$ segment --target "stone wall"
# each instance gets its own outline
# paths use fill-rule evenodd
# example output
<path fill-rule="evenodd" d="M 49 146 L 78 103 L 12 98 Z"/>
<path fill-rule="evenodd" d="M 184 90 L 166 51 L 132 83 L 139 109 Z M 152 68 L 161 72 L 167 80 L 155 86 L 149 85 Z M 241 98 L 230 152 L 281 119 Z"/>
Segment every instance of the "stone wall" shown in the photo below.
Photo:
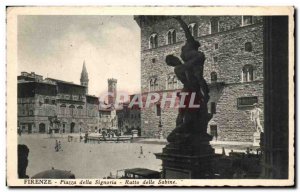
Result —
<path fill-rule="evenodd" d="M 159 127 L 159 123 L 160 117 L 157 115 L 156 110 L 156 106 L 154 105 L 150 105 L 150 107 L 141 109 L 141 125 L 142 131 L 141 129 L 142 136 L 149 137 L 159 137 L 158 133 L 160 129 Z M 169 107 L 170 102 L 166 102 L 166 103 L 165 107 L 161 107 L 161 121 L 162 127 L 161 127 L 164 138 L 165 137 L 175 128 L 176 122 L 176 118 L 178 113 L 178 109 L 173 107 Z M 159 93 L 161 98 L 164 93 L 171 93 L 168 91 L 161 91 L 157 93 Z M 177 92 L 180 90 L 174 90 Z"/>
<path fill-rule="evenodd" d="M 98 105 L 86 103 L 85 100 L 79 102 L 75 104 L 71 101 L 61 103 L 57 101 L 60 96 L 53 96 L 36 94 L 32 97 L 18 98 L 18 122 L 24 133 L 39 133 L 41 124 L 45 124 L 45 133 L 49 133 L 50 125 L 49 117 L 53 117 L 56 116 L 61 122 L 60 128 L 62 132 L 67 133 L 71 133 L 71 125 L 73 122 L 74 126 L 73 132 L 77 133 L 81 131 L 82 132 L 90 130 L 95 131 L 93 130 L 99 127 Z M 72 116 L 70 107 L 72 104 L 74 107 Z M 47 104 L 45 101 L 47 98 L 49 101 Z M 60 107 L 63 103 L 66 107 Z M 77 108 L 80 106 L 82 109 Z"/>
<path fill-rule="evenodd" d="M 216 113 L 213 117 L 209 123 L 208 128 L 208 132 L 210 133 L 210 125 L 216 125 L 218 134 L 218 140 L 225 141 L 236 141 L 253 142 L 253 134 L 255 131 L 254 123 L 250 120 L 250 111 L 254 107 L 248 107 L 238 108 L 237 103 L 237 98 L 253 96 L 257 96 L 258 100 L 258 107 L 263 110 L 263 81 L 253 81 L 255 82 L 243 83 L 229 84 L 225 86 L 221 92 L 220 97 L 216 103 Z M 262 120 L 260 125 L 263 125 L 263 114 L 261 114 L 260 119 Z"/>
<path fill-rule="evenodd" d="M 215 123 L 218 127 L 218 139 L 225 141 L 251 141 L 254 130 L 253 124 L 249 120 L 250 117 L 249 112 L 250 109 L 238 110 L 236 106 L 237 98 L 245 96 L 258 96 L 260 108 L 262 105 L 263 87 L 262 83 L 263 77 L 263 28 L 262 17 L 253 17 L 253 25 L 242 26 L 242 16 L 234 16 L 218 17 L 219 23 L 219 33 L 210 34 L 210 24 L 212 17 L 208 16 L 205 17 L 182 17 L 188 23 L 195 23 L 198 30 L 196 39 L 201 43 L 200 50 L 204 52 L 206 59 L 204 67 L 204 76 L 207 82 L 211 84 L 211 72 L 216 72 L 220 88 L 216 90 L 211 89 L 211 98 L 210 102 L 216 102 L 216 108 L 217 112 L 210 124 Z M 156 77 L 158 82 L 158 91 L 166 91 L 166 81 L 169 74 L 173 73 L 173 68 L 166 65 L 165 58 L 169 53 L 179 57 L 185 39 L 183 31 L 175 20 L 171 19 L 165 19 L 150 25 L 141 25 L 141 90 L 145 95 L 149 90 L 149 81 L 152 77 Z M 159 118 L 155 112 L 155 107 L 141 110 L 141 118 L 142 136 L 155 137 L 158 131 Z M 162 110 L 162 117 L 163 132 L 165 137 L 175 126 L 175 121 L 177 114 L 177 109 L 171 109 L 167 108 Z M 245 65 L 249 65 L 253 66 L 254 74 L 253 82 L 242 82 L 242 70 Z M 166 45 L 166 35 L 169 29 L 176 29 L 177 43 L 170 45 Z M 154 33 L 158 34 L 158 48 L 149 49 L 149 36 Z M 245 51 L 245 43 L 249 41 L 252 45 L 252 52 Z"/>

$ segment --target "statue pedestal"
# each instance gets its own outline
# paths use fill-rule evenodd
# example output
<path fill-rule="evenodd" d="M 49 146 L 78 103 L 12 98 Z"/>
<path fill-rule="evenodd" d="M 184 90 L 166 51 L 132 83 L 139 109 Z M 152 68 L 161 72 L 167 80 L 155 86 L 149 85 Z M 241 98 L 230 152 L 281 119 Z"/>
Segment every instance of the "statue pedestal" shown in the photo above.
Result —
<path fill-rule="evenodd" d="M 134 138 L 138 137 L 138 130 L 132 130 L 132 137 Z"/>
<path fill-rule="evenodd" d="M 253 134 L 253 146 L 260 146 L 261 134 L 262 133 L 256 132 Z"/>
<path fill-rule="evenodd" d="M 169 144 L 164 148 L 162 153 L 155 154 L 157 159 L 162 159 L 162 165 L 163 169 L 162 176 L 165 179 L 200 179 L 211 178 L 213 177 L 212 166 L 212 161 L 215 156 L 214 150 L 209 144 L 209 140 L 201 141 L 200 137 L 196 145 L 189 145 L 175 144 L 173 143 Z"/>

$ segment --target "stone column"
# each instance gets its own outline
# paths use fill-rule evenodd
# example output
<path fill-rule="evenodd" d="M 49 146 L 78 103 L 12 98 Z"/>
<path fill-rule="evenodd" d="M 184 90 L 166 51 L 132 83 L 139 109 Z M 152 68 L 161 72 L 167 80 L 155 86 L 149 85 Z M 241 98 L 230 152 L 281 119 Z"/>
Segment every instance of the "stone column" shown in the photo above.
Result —
<path fill-rule="evenodd" d="M 289 95 L 288 72 L 289 66 L 288 61 L 288 16 L 270 16 L 264 18 L 264 53 L 265 57 L 264 64 L 264 113 L 265 123 L 263 151 L 264 155 L 263 164 L 263 177 L 273 179 L 284 179 L 288 178 L 289 152 L 289 116 L 293 116 L 295 114 L 289 114 Z"/>

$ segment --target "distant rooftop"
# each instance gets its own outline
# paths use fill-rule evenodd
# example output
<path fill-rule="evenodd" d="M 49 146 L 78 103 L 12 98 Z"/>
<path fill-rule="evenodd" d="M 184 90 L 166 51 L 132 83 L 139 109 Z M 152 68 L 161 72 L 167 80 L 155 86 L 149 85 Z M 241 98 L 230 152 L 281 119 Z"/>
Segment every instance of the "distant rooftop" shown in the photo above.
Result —
<path fill-rule="evenodd" d="M 61 83 L 73 85 L 84 87 L 85 86 L 81 86 L 83 85 L 73 83 L 73 82 L 61 80 L 53 78 L 48 77 L 44 79 L 42 75 L 39 75 L 34 72 L 21 72 L 21 74 L 18 78 L 19 83 L 24 82 L 33 81 L 47 83 L 52 84 Z"/>

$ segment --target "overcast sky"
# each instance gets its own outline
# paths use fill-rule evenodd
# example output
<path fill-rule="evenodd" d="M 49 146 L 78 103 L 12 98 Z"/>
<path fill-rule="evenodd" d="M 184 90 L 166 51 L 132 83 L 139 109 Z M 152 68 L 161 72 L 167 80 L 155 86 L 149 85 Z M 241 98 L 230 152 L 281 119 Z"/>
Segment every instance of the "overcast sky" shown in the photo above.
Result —
<path fill-rule="evenodd" d="M 140 91 L 140 35 L 139 28 L 132 16 L 18 16 L 18 75 L 22 71 L 33 72 L 48 77 L 55 78 L 76 83 L 80 83 L 80 76 L 84 59 L 89 77 L 89 94 L 98 95 L 107 91 L 107 79 L 112 77 L 118 79 L 117 87 L 119 91 L 126 91 L 132 94 Z"/>

